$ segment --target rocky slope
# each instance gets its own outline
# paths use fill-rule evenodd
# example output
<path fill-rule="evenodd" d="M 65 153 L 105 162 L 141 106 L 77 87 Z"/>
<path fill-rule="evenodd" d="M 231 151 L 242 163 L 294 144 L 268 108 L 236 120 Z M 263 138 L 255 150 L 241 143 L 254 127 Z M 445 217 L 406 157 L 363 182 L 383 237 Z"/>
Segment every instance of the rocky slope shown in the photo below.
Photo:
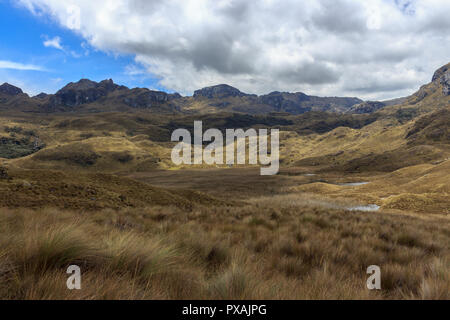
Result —
<path fill-rule="evenodd" d="M 372 113 L 377 111 L 385 107 L 387 105 L 382 102 L 374 101 L 367 101 L 353 106 L 346 112 L 350 113 L 359 114 Z"/>
<path fill-rule="evenodd" d="M 70 83 L 54 94 L 41 93 L 31 98 L 22 93 L 21 89 L 5 83 L 0 89 L 0 102 L 3 109 L 9 106 L 14 97 L 20 96 L 20 103 L 14 105 L 18 111 L 51 112 L 78 111 L 100 112 L 105 111 L 126 111 L 132 109 L 146 109 L 150 112 L 165 113 L 201 113 L 234 112 L 253 114 L 263 114 L 273 112 L 285 112 L 291 114 L 301 114 L 311 111 L 322 111 L 344 113 L 352 106 L 363 101 L 357 98 L 323 97 L 310 96 L 303 93 L 273 92 L 269 94 L 260 96 L 244 93 L 237 89 L 225 84 L 203 88 L 196 91 L 192 97 L 183 97 L 177 93 L 171 94 L 160 91 L 155 91 L 144 88 L 136 88 L 132 89 L 115 84 L 111 79 L 97 82 L 86 79 L 82 79 L 75 83 Z"/>
<path fill-rule="evenodd" d="M 276 91 L 265 95 L 258 96 L 244 93 L 237 89 L 224 84 L 196 90 L 193 97 L 186 98 L 178 102 L 181 109 L 190 112 L 213 113 L 220 111 L 233 112 L 239 112 L 253 114 L 259 114 L 273 112 L 282 112 L 292 114 L 301 114 L 311 111 L 322 111 L 343 113 L 352 106 L 364 101 L 357 98 L 323 97 L 310 96 L 301 92 L 293 93 Z"/>

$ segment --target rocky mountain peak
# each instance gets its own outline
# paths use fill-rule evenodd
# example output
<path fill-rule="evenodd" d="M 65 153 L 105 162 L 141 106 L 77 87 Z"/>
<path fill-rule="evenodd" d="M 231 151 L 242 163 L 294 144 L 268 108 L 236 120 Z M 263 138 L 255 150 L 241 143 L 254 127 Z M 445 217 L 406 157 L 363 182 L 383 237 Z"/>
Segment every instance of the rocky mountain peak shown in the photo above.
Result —
<path fill-rule="evenodd" d="M 233 87 L 226 84 L 219 84 L 221 85 L 217 85 L 203 88 L 194 92 L 194 98 L 200 97 L 204 97 L 210 99 L 217 98 L 238 97 L 246 96 L 248 95 Z"/>
<path fill-rule="evenodd" d="M 85 90 L 94 88 L 99 84 L 96 82 L 92 81 L 88 79 L 82 79 L 77 82 L 71 82 L 59 90 L 57 93 L 65 92 L 71 90 Z"/>
<path fill-rule="evenodd" d="M 38 94 L 33 97 L 33 98 L 42 99 L 46 99 L 49 95 L 43 92 L 42 92 Z"/>
<path fill-rule="evenodd" d="M 0 86 L 0 93 L 6 94 L 9 95 L 18 95 L 23 93 L 23 91 L 19 88 L 8 83 L 5 83 Z"/>
<path fill-rule="evenodd" d="M 441 67 L 437 70 L 435 72 L 432 79 L 433 82 L 440 79 L 442 76 L 449 72 L 450 68 L 450 63 Z"/>
<path fill-rule="evenodd" d="M 435 72 L 433 76 L 432 81 L 435 82 L 439 81 L 443 88 L 443 93 L 445 96 L 450 95 L 450 63 L 440 68 Z"/>
<path fill-rule="evenodd" d="M 54 107 L 59 106 L 71 106 L 71 107 L 93 102 L 118 89 L 127 88 L 115 84 L 112 79 L 104 80 L 98 83 L 87 79 L 82 79 L 77 82 L 72 82 L 61 89 L 50 99 L 50 106 Z"/>

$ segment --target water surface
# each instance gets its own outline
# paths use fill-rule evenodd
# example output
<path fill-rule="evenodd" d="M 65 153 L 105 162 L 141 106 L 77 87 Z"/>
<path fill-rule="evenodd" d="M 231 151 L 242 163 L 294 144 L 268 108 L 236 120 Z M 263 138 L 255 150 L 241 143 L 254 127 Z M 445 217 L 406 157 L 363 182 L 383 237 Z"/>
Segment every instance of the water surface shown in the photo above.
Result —
<path fill-rule="evenodd" d="M 342 186 L 359 186 L 368 184 L 370 182 L 353 182 L 351 183 L 340 183 L 337 185 Z"/>
<path fill-rule="evenodd" d="M 347 210 L 354 211 L 362 211 L 371 212 L 378 211 L 380 208 L 380 206 L 374 204 L 371 204 L 367 205 L 363 205 L 351 207 L 348 207 Z"/>

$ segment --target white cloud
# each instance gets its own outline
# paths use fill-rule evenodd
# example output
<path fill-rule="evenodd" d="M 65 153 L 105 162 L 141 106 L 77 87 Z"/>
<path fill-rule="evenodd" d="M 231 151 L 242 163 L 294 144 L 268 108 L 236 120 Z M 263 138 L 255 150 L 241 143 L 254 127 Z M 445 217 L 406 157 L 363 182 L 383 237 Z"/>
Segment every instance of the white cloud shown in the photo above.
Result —
<path fill-rule="evenodd" d="M 3 60 L 0 60 L 0 69 L 9 69 L 20 70 L 39 71 L 44 71 L 46 70 L 42 67 L 36 65 L 30 64 L 26 64 L 15 62 Z"/>
<path fill-rule="evenodd" d="M 64 49 L 61 44 L 61 38 L 57 36 L 53 37 L 55 38 L 48 39 L 43 42 L 43 45 L 46 47 L 51 47 L 59 50 L 64 51 Z"/>
<path fill-rule="evenodd" d="M 62 41 L 60 37 L 58 36 L 53 37 L 55 38 L 48 38 L 48 36 L 44 35 L 43 37 L 47 38 L 46 39 L 43 43 L 44 46 L 54 48 L 62 51 L 66 54 L 70 55 L 75 58 L 80 58 L 84 55 L 73 50 L 69 50 L 71 49 L 62 45 Z M 85 49 L 85 51 L 85 55 L 88 55 L 88 51 L 87 54 Z M 84 49 L 82 45 L 81 47 Z"/>
<path fill-rule="evenodd" d="M 76 31 L 95 49 L 117 53 L 134 54 L 136 62 L 146 67 L 146 71 L 160 79 L 160 86 L 183 93 L 189 93 L 198 88 L 219 83 L 227 83 L 250 93 L 266 93 L 273 90 L 298 91 L 321 95 L 355 95 L 370 99 L 380 99 L 410 94 L 422 84 L 430 81 L 433 70 L 450 61 L 450 1 L 446 0 L 319 0 L 315 1 L 297 0 L 263 0 L 259 1 L 237 0 L 177 0 L 167 1 L 145 0 L 107 0 L 103 1 L 81 0 L 19 0 L 23 5 L 41 17 L 46 14 L 66 28 Z"/>
<path fill-rule="evenodd" d="M 147 74 L 147 71 L 144 69 L 138 66 L 134 65 L 127 65 L 125 68 L 125 69 L 124 73 L 129 76 L 141 76 Z"/>

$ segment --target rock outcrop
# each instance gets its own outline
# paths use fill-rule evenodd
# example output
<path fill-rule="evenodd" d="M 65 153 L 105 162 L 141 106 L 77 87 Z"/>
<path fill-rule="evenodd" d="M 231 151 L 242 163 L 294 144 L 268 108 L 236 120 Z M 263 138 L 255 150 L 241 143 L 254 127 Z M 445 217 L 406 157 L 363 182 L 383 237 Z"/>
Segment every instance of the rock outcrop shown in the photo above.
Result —
<path fill-rule="evenodd" d="M 12 85 L 8 83 L 5 83 L 0 86 L 0 93 L 13 96 L 18 95 L 23 93 L 23 91 L 19 88 Z"/>
<path fill-rule="evenodd" d="M 450 70 L 449 70 L 441 77 L 440 81 L 443 87 L 443 94 L 447 96 L 448 95 L 450 95 Z"/>
<path fill-rule="evenodd" d="M 349 109 L 348 113 L 359 114 L 366 114 L 375 112 L 385 107 L 386 105 L 385 103 L 376 101 L 367 101 L 362 103 L 355 105 Z"/>
<path fill-rule="evenodd" d="M 437 81 L 442 85 L 443 89 L 442 88 L 444 96 L 450 95 L 450 63 L 438 69 L 434 74 L 432 80 L 433 82 L 437 82 Z"/>
<path fill-rule="evenodd" d="M 276 91 L 269 94 L 258 97 L 258 103 L 268 105 L 274 108 L 278 112 L 287 112 L 293 114 L 299 114 L 311 111 L 345 112 L 346 110 L 356 104 L 364 102 L 358 98 L 344 97 L 324 97 L 310 96 L 300 92 L 293 93 Z"/>
<path fill-rule="evenodd" d="M 311 110 L 311 107 L 304 107 L 301 103 L 308 101 L 309 97 L 305 94 L 301 93 L 291 93 L 274 91 L 266 95 L 263 95 L 258 98 L 259 103 L 269 105 L 275 109 L 278 112 L 282 111 L 291 113 L 295 111 L 295 113 L 303 113 Z"/>
<path fill-rule="evenodd" d="M 244 93 L 237 89 L 231 86 L 224 84 L 219 84 L 221 85 L 217 85 L 203 88 L 195 91 L 193 96 L 194 98 L 203 97 L 210 99 L 218 99 L 230 97 L 239 97 L 248 96 L 248 94 Z"/>
<path fill-rule="evenodd" d="M 101 98 L 106 96 L 109 93 L 117 90 L 127 88 L 125 87 L 116 85 L 111 79 L 102 81 L 99 83 L 86 79 L 82 79 L 75 83 L 70 83 L 56 93 L 55 95 L 51 96 L 49 103 L 50 107 L 66 106 L 71 107 L 75 107 L 80 105 L 94 102 Z"/>
<path fill-rule="evenodd" d="M 173 94 L 169 94 L 165 92 L 149 90 L 145 88 L 136 88 L 128 91 L 124 91 L 121 100 L 127 105 L 134 108 L 149 108 L 166 103 L 170 101 L 182 97 L 177 93 Z"/>

